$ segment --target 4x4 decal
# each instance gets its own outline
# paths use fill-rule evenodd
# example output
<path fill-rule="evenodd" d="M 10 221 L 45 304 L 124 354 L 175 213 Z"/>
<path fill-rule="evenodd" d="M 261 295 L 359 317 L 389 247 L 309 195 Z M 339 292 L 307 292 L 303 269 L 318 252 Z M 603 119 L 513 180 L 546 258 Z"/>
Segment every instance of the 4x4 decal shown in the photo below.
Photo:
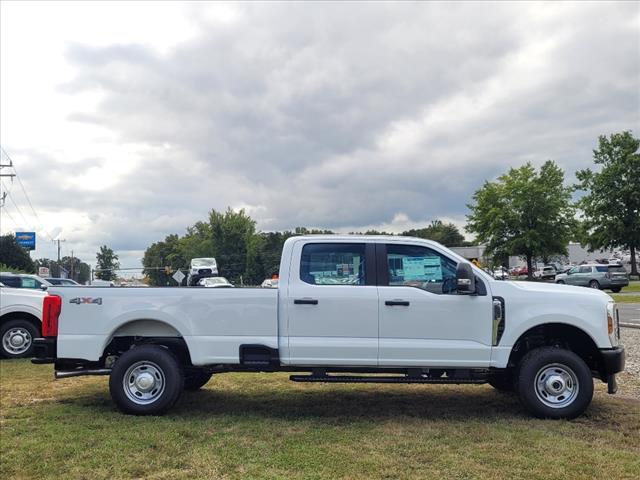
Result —
<path fill-rule="evenodd" d="M 95 298 L 89 297 L 77 297 L 70 300 L 70 303 L 79 305 L 82 304 L 95 304 L 102 305 L 102 298 L 100 297 Z"/>

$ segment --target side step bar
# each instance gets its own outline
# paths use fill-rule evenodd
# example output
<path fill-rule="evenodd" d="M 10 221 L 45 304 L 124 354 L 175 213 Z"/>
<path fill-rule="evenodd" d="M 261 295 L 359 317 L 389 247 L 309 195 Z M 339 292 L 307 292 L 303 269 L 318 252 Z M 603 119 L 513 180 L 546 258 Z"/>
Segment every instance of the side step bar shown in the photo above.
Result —
<path fill-rule="evenodd" d="M 433 378 L 418 376 L 363 376 L 341 375 L 322 375 L 318 376 L 310 375 L 291 375 L 290 380 L 296 382 L 316 382 L 339 383 L 411 383 L 434 384 L 481 384 L 486 383 L 486 379 L 478 378 L 467 378 L 443 377 Z"/>

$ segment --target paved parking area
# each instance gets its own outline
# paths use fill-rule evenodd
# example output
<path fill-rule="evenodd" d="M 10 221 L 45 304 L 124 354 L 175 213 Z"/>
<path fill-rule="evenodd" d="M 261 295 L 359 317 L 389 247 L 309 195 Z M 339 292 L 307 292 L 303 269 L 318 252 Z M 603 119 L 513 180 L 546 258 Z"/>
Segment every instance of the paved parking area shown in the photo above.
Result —
<path fill-rule="evenodd" d="M 636 324 L 640 326 L 640 304 L 636 303 L 619 303 L 618 306 L 620 321 L 621 322 Z"/>

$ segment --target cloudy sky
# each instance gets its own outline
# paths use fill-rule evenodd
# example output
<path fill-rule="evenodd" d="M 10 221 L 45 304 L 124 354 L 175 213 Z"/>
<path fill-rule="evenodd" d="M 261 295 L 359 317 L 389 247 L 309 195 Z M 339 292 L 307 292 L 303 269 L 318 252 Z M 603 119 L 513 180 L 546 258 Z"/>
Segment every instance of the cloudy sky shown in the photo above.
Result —
<path fill-rule="evenodd" d="M 589 166 L 598 135 L 629 129 L 640 132 L 640 3 L 373 3 L 261 4 L 32 2 L 1 2 L 0 143 L 13 160 L 38 216 L 34 216 L 19 185 L 4 179 L 2 190 L 12 193 L 1 213 L 0 230 L 37 229 L 40 243 L 32 257 L 56 257 L 51 238 L 64 238 L 63 254 L 73 253 L 93 263 L 98 244 L 108 244 L 120 254 L 122 266 L 137 267 L 146 246 L 170 233 L 181 233 L 211 209 L 246 208 L 262 230 L 290 229 L 300 225 L 348 231 L 373 227 L 399 231 L 441 218 L 463 226 L 470 196 L 483 182 L 527 161 L 539 164 L 550 158 L 558 162 L 572 179 L 574 170 Z"/>

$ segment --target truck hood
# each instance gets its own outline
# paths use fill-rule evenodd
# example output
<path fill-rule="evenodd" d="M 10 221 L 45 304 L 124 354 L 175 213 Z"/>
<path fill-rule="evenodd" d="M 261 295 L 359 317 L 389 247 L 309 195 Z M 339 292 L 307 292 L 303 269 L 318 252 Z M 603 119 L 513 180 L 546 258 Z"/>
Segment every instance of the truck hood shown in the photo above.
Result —
<path fill-rule="evenodd" d="M 608 301 L 612 301 L 612 298 L 607 294 L 600 290 L 590 288 L 566 285 L 540 282 L 514 281 L 505 281 L 499 283 L 507 284 L 521 290 L 532 292 L 536 292 L 544 294 L 553 294 L 566 295 L 568 294 L 572 296 L 579 295 L 586 298 L 597 298 Z"/>

